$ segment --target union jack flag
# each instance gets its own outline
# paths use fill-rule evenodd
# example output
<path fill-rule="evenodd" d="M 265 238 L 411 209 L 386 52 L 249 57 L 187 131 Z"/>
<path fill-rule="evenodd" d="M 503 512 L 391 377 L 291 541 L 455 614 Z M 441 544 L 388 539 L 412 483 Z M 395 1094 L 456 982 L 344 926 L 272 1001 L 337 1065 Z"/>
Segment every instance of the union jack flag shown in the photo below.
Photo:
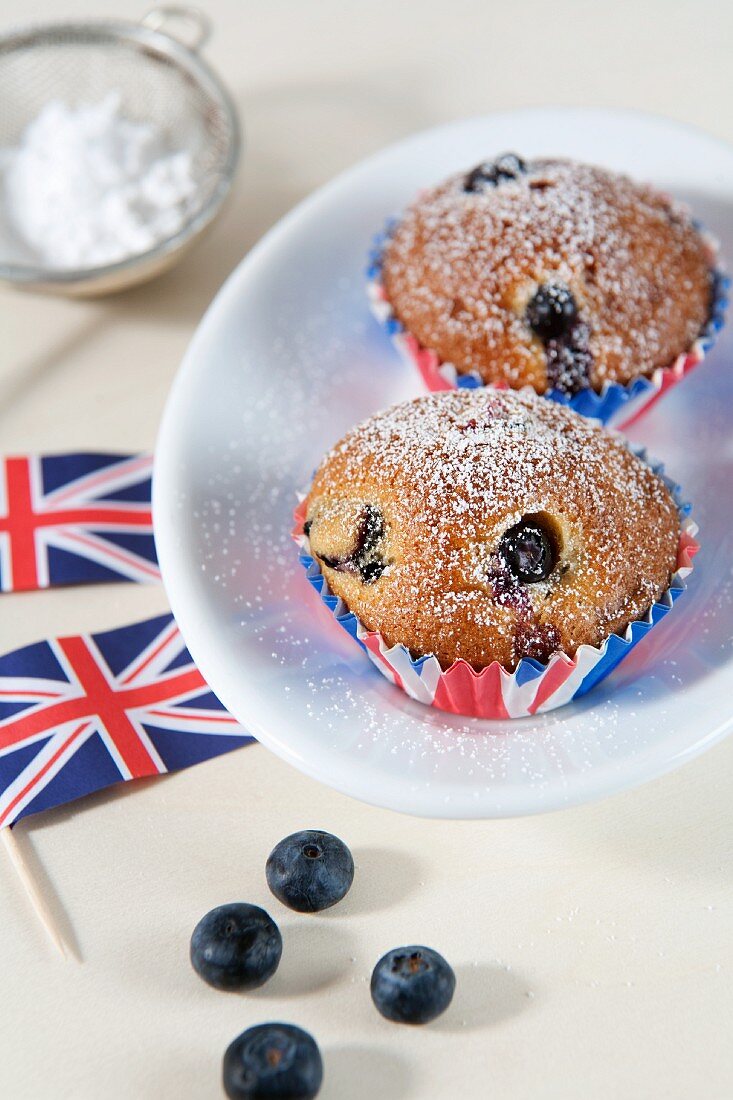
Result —
<path fill-rule="evenodd" d="M 59 638 L 34 644 L 0 657 L 0 829 L 24 816 L 59 805 L 115 783 L 181 769 L 234 749 L 253 740 L 224 709 L 194 665 L 172 616 L 165 615 L 104 633 Z"/>
<path fill-rule="evenodd" d="M 151 509 L 152 455 L 122 455 L 91 453 L 74 453 L 65 455 L 9 457 L 0 463 L 0 591 L 32 590 L 56 585 L 108 581 L 157 581 L 160 577 L 154 545 Z"/>

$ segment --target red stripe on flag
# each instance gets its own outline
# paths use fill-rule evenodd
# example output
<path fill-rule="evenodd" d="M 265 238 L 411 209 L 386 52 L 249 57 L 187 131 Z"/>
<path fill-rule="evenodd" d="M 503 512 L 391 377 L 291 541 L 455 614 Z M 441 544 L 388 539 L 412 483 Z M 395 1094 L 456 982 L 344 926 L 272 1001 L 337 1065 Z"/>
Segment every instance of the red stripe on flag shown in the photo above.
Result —
<path fill-rule="evenodd" d="M 104 556 L 120 562 L 124 565 L 131 565 L 136 569 L 155 578 L 160 576 L 158 568 L 136 555 L 120 550 L 110 543 L 105 541 L 104 548 Z M 76 542 L 82 546 L 96 551 L 99 549 L 97 543 L 88 537 L 75 531 L 67 531 L 63 533 L 67 541 Z"/>
<path fill-rule="evenodd" d="M 125 481 L 129 480 L 133 475 L 143 471 L 152 470 L 151 456 L 146 454 L 131 460 L 122 460 L 110 466 L 104 467 L 93 474 L 84 475 L 60 489 L 55 490 L 48 496 L 54 506 L 67 499 L 81 495 L 86 496 L 99 486 L 107 487 L 111 477 L 119 480 L 121 472 Z"/>
<path fill-rule="evenodd" d="M 28 699 L 32 695 L 34 699 L 39 698 L 59 698 L 63 692 L 44 692 L 33 690 L 32 692 L 19 690 L 12 691 L 10 690 L 0 690 L 0 697 L 19 697 L 24 699 Z"/>
<path fill-rule="evenodd" d="M 171 700 L 197 690 L 209 690 L 199 670 L 191 667 L 150 684 L 116 690 L 108 684 L 96 666 L 95 660 L 82 637 L 59 639 L 59 644 L 84 690 L 91 690 L 92 694 L 86 694 L 21 713 L 0 727 L 0 748 L 5 749 L 70 721 L 98 716 L 107 726 L 108 719 L 114 729 L 117 724 L 115 716 L 121 713 L 125 718 L 125 730 L 129 723 L 124 710 L 144 708 Z M 143 754 L 147 762 L 152 763 L 146 749 Z M 92 664 L 96 670 L 96 678 L 92 669 Z"/>
<path fill-rule="evenodd" d="M 122 760 L 132 776 L 140 777 L 158 773 L 159 769 L 126 712 L 134 705 L 130 697 L 135 691 L 116 692 L 110 686 L 83 637 L 72 637 L 59 640 L 59 646 L 72 667 L 75 675 L 87 698 L 89 709 L 99 718 L 113 742 Z"/>
<path fill-rule="evenodd" d="M 59 748 L 18 794 L 14 798 L 0 817 L 0 829 L 16 806 L 50 769 L 71 743 L 79 734 L 87 729 L 90 723 L 86 721 L 79 726 L 67 737 Z"/>
<path fill-rule="evenodd" d="M 8 458 L 5 462 L 5 472 L 7 507 L 7 514 L 0 517 L 0 531 L 6 531 L 9 535 L 12 588 L 16 590 L 30 590 L 38 588 L 35 535 L 35 515 L 33 507 L 29 459 L 23 458 Z"/>
<path fill-rule="evenodd" d="M 122 677 L 120 683 L 124 685 L 128 684 L 139 676 L 171 641 L 178 633 L 178 629 L 175 622 L 171 622 L 170 626 L 164 634 L 158 644 L 148 655 L 142 663 L 133 666 L 126 676 Z"/>
<path fill-rule="evenodd" d="M 167 719 L 181 721 L 181 720 L 197 722 L 202 721 L 209 723 L 219 723 L 233 725 L 238 724 L 236 719 L 229 715 L 214 715 L 208 710 L 203 712 L 198 710 L 190 711 L 180 710 L 176 708 L 167 711 L 155 709 L 148 711 L 150 715 Z"/>

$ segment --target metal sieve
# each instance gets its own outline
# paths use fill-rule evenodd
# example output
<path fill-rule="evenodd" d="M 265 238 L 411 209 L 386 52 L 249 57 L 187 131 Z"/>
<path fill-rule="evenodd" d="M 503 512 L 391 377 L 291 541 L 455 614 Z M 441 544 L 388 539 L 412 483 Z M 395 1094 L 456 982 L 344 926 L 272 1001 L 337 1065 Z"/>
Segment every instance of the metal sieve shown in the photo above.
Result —
<path fill-rule="evenodd" d="M 177 233 L 148 251 L 104 266 L 72 270 L 44 268 L 28 260 L 0 255 L 0 279 L 20 287 L 69 295 L 96 295 L 115 291 L 150 278 L 171 265 L 214 219 L 231 187 L 240 152 L 239 124 L 235 107 L 223 85 L 197 53 L 210 34 L 210 23 L 202 13 L 187 7 L 162 6 L 149 12 L 138 24 L 116 21 L 63 22 L 20 29 L 0 37 L 0 148 L 16 145 L 23 130 L 51 98 L 71 103 L 97 102 L 112 90 L 120 92 L 123 112 L 131 119 L 155 124 L 163 133 L 172 151 L 187 151 L 192 159 L 197 193 L 189 219 Z"/>

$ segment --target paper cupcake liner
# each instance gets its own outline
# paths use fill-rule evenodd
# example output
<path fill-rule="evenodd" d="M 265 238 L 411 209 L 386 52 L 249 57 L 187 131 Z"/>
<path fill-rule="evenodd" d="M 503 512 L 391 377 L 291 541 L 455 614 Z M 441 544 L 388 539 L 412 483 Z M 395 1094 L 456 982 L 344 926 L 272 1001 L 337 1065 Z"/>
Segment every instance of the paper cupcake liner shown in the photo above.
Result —
<path fill-rule="evenodd" d="M 688 351 L 679 355 L 670 366 L 656 369 L 651 376 L 641 376 L 625 385 L 615 382 L 607 382 L 599 393 L 588 387 L 571 396 L 556 389 L 549 390 L 543 396 L 569 407 L 584 416 L 594 418 L 613 428 L 626 428 L 643 416 L 660 398 L 702 362 L 724 325 L 731 281 L 718 260 L 719 244 L 702 226 L 696 225 L 704 241 L 712 272 L 713 292 L 709 319 Z M 486 385 L 477 372 L 459 373 L 453 364 L 441 360 L 435 352 L 424 347 L 398 319 L 387 297 L 382 280 L 382 260 L 384 247 L 396 223 L 392 218 L 384 230 L 376 237 L 367 272 L 369 300 L 373 314 L 385 327 L 403 358 L 417 368 L 427 388 L 434 392 L 459 388 L 475 389 Z M 491 383 L 497 388 L 508 388 L 506 383 Z"/>
<path fill-rule="evenodd" d="M 461 658 L 444 670 L 436 657 L 429 655 L 415 659 L 403 644 L 389 646 L 378 632 L 368 630 L 340 598 L 332 593 L 318 564 L 309 551 L 309 541 L 303 529 L 305 518 L 305 499 L 295 509 L 293 537 L 300 548 L 300 559 L 308 580 L 335 619 L 362 647 L 381 673 L 415 700 L 447 712 L 487 719 L 520 718 L 552 710 L 582 696 L 612 672 L 620 662 L 670 610 L 686 587 L 686 580 L 692 569 L 692 558 L 699 548 L 696 538 L 697 526 L 689 516 L 690 505 L 681 502 L 679 487 L 664 474 L 663 465 L 648 457 L 644 448 L 629 446 L 633 453 L 652 468 L 663 480 L 672 493 L 680 514 L 681 530 L 675 571 L 668 588 L 641 619 L 632 621 L 621 634 L 611 634 L 600 646 L 581 645 L 573 658 L 558 650 L 545 665 L 531 658 L 523 658 L 514 672 L 509 672 L 497 661 L 478 671 Z"/>

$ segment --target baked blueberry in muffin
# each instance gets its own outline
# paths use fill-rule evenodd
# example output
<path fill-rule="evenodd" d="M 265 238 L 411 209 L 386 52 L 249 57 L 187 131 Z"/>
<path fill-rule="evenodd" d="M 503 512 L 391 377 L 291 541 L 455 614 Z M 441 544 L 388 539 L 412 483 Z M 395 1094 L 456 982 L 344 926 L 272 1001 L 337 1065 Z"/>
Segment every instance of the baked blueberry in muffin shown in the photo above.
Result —
<path fill-rule="evenodd" d="M 685 209 L 654 189 L 600 168 L 564 160 L 525 160 L 515 154 L 504 154 L 425 191 L 397 223 L 383 251 L 381 271 L 382 287 L 399 323 L 425 347 L 462 374 L 476 372 L 484 382 L 533 387 L 539 393 L 554 389 L 569 396 L 589 387 L 599 392 L 609 380 L 624 384 L 670 364 L 690 348 L 710 319 L 714 287 L 709 247 Z"/>
<path fill-rule="evenodd" d="M 321 462 L 307 498 L 305 526 L 311 551 L 330 587 L 369 630 L 378 631 L 390 646 L 400 642 L 415 656 L 434 654 L 445 669 L 460 657 L 478 669 L 496 661 L 511 672 L 524 656 L 544 663 L 559 649 L 572 656 L 582 644 L 596 645 L 644 615 L 665 590 L 675 569 L 680 530 L 680 513 L 664 481 L 626 448 L 622 440 L 564 407 L 530 393 L 484 388 L 428 395 L 381 412 L 348 433 Z"/>

